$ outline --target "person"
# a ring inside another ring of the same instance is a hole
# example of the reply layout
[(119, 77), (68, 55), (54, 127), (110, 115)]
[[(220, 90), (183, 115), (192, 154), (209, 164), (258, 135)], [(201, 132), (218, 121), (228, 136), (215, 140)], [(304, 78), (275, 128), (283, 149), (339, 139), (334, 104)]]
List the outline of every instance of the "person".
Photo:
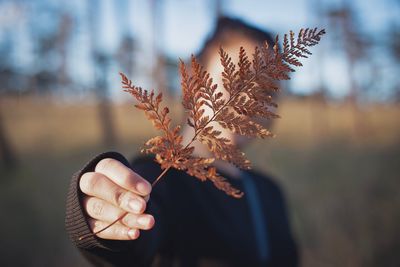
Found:
[[(209, 182), (203, 182), (178, 170), (169, 170), (153, 189), (150, 184), (162, 171), (160, 167), (151, 157), (138, 157), (130, 163), (125, 157), (116, 152), (106, 152), (95, 157), (73, 176), (67, 198), (66, 219), (66, 228), (73, 242), (90, 262), (97, 266), (277, 266), (298, 266), (298, 256), (296, 244), (291, 232), (284, 197), (279, 187), (270, 177), (255, 171), (243, 171), (223, 162), (215, 162), (217, 169), (232, 185), (245, 193), (243, 198), (235, 199), (218, 190)], [(220, 18), (214, 33), (205, 44), (199, 56), (202, 63), (213, 74), (220, 73), (217, 50), (220, 44), (232, 55), (237, 54), (238, 46), (244, 46), (247, 51), (251, 51), (260, 42), (272, 40), (269, 34), (237, 19)], [(244, 147), (251, 140), (226, 132), (222, 133), (228, 137), (239, 147)], [(120, 221), (95, 236), (90, 234), (105, 227), (125, 213), (129, 212)], [(201, 144), (197, 143), (195, 151), (197, 155), (206, 156), (208, 152)], [(183, 135), (188, 138), (191, 129), (186, 128)], [(88, 238), (80, 239), (81, 235)]]

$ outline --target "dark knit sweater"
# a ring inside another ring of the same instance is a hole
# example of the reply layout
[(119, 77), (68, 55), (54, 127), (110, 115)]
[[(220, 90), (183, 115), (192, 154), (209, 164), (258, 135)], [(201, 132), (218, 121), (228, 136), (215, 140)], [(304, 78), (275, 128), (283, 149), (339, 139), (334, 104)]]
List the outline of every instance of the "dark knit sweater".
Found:
[[(142, 231), (140, 236), (137, 240), (127, 241), (106, 240), (94, 237), (79, 241), (79, 236), (91, 233), (81, 204), (82, 194), (79, 189), (79, 180), (83, 173), (93, 171), (97, 163), (104, 158), (113, 158), (122, 162), (151, 182), (161, 171), (159, 165), (149, 158), (138, 158), (130, 164), (122, 155), (115, 152), (108, 152), (95, 157), (72, 177), (67, 199), (66, 216), (66, 229), (72, 241), (81, 251), (87, 259), (97, 266), (289, 266), (297, 266), (298, 259), (296, 247), (290, 231), (284, 200), (279, 188), (270, 178), (254, 172), (249, 173), (253, 180), (261, 200), (261, 206), (268, 235), (269, 253), (268, 262), (261, 262), (258, 258), (256, 237), (249, 209), (249, 203), (247, 198), (235, 199), (218, 190), (209, 182), (203, 182), (180, 171), (170, 170), (167, 174), (153, 189), (146, 211), (155, 217), (156, 224), (152, 230)], [(235, 187), (244, 190), (242, 181), (224, 175)]]

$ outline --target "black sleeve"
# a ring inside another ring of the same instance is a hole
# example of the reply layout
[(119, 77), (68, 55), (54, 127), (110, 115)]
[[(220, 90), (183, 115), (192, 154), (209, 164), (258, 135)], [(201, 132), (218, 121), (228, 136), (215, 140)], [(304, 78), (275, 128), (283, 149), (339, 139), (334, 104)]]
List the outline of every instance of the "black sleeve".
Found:
[(150, 213), (156, 218), (156, 223), (153, 229), (149, 231), (141, 231), (141, 235), (137, 240), (127, 241), (104, 240), (95, 236), (91, 236), (83, 240), (79, 240), (80, 236), (91, 233), (85, 213), (81, 206), (83, 194), (79, 188), (79, 182), (80, 178), (84, 173), (94, 171), (95, 167), (100, 160), (107, 158), (112, 158), (117, 160), (129, 167), (129, 163), (124, 156), (116, 152), (107, 152), (97, 156), (90, 161), (79, 171), (72, 177), (66, 203), (66, 214), (65, 221), (66, 229), (72, 241), (89, 261), (96, 266), (148, 266), (153, 260), (160, 244), (161, 235), (160, 232), (162, 220), (157, 220), (161, 217), (155, 201), (149, 201), (147, 206), (146, 213)]

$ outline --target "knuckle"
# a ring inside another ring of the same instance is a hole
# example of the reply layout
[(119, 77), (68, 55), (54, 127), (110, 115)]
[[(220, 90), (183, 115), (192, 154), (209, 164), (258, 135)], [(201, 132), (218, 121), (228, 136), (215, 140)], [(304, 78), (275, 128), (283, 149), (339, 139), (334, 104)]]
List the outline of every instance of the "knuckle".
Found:
[(96, 186), (99, 180), (95, 173), (87, 173), (83, 174), (80, 180), (80, 188), (84, 193), (92, 192), (93, 190)]
[(126, 192), (125, 192), (121, 190), (117, 190), (114, 195), (114, 199), (113, 200), (116, 205), (120, 207), (124, 206), (126, 201)]
[(104, 171), (108, 169), (113, 167), (115, 164), (115, 160), (114, 160), (110, 158), (105, 158), (98, 162), (96, 166), (96, 170), (100, 171)]
[(114, 227), (112, 231), (114, 236), (117, 237), (121, 237), (127, 234), (127, 232), (125, 228), (123, 227)]
[(133, 174), (129, 172), (122, 177), (122, 181), (121, 182), (126, 186), (124, 187), (130, 188), (134, 186), (135, 184), (135, 178)]
[(94, 215), (95, 216), (99, 217), (103, 215), (104, 211), (104, 203), (101, 201), (93, 201), (92, 206), (92, 211)]

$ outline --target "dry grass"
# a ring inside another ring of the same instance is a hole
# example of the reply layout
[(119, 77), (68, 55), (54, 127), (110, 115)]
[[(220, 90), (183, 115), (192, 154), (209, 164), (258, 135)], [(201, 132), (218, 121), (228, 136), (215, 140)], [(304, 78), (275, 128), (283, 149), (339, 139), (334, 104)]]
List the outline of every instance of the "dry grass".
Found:
[(343, 103), (330, 103), (326, 104), (313, 100), (298, 100), (293, 99), (282, 102), (279, 108), (282, 118), (276, 125), (275, 132), (280, 140), (283, 140), (293, 146), (312, 145), (316, 145), (331, 140), (343, 140), (362, 145), (374, 143), (379, 146), (385, 146), (390, 145), (399, 141), (400, 131), (400, 107), (395, 105), (391, 106), (378, 104), (365, 106), (360, 107), (358, 111), (354, 111), (354, 107), (349, 104)]
[[(343, 140), (360, 144), (374, 144), (378, 146), (387, 146), (399, 141), (400, 131), (400, 106), (374, 105), (361, 107), (359, 113), (362, 120), (358, 127), (354, 122), (354, 114), (353, 109), (350, 105), (341, 103), (325, 104), (311, 100), (304, 100), (288, 99), (280, 104), (279, 113), (283, 118), (276, 120), (273, 132), (277, 134), (278, 141), (286, 143), (296, 147), (303, 146), (317, 145), (328, 140)], [(2, 99), (1, 108), (8, 134), (12, 137), (12, 141), (17, 150), (23, 153), (31, 151), (35, 151), (39, 148), (55, 152), (69, 150), (81, 147), (83, 145), (97, 145), (102, 142), (96, 104), (61, 104), (48, 100), (19, 98), (21, 99)], [(142, 113), (134, 109), (131, 103), (112, 106), (119, 141), (123, 143), (137, 143), (155, 132)], [(180, 110), (178, 105), (168, 105), (175, 107), (174, 116), (180, 118)]]

